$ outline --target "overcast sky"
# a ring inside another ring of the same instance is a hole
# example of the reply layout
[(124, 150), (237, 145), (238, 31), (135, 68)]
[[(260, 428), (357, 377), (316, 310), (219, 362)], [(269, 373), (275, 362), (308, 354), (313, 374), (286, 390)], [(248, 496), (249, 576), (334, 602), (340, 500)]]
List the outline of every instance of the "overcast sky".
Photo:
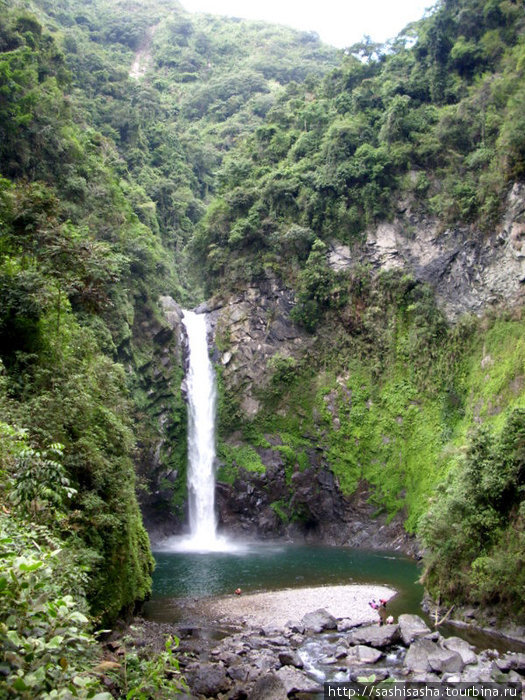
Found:
[(190, 12), (205, 12), (213, 14), (264, 20), (275, 23), (288, 25), (298, 29), (317, 32), (323, 41), (341, 48), (347, 47), (360, 40), (367, 34), (375, 41), (382, 42), (395, 36), (410, 22), (421, 18), (427, 8), (434, 5), (435, 0), (181, 0), (181, 4)]

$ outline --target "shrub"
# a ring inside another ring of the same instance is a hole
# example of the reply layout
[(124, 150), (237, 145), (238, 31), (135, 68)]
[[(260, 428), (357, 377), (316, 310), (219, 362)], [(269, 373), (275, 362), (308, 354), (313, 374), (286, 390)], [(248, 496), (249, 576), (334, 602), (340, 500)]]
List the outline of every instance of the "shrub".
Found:
[(102, 692), (97, 678), (91, 670), (97, 655), (96, 640), (90, 632), (89, 620), (80, 609), (81, 603), (72, 596), (63, 592), (64, 574), (64, 557), (56, 539), (45, 527), (32, 527), (28, 522), (20, 522), (0, 511), (0, 648), (0, 696), (4, 692), (22, 699), (31, 700), (36, 697), (63, 698), (77, 697), (98, 700), (111, 700), (109, 693)]

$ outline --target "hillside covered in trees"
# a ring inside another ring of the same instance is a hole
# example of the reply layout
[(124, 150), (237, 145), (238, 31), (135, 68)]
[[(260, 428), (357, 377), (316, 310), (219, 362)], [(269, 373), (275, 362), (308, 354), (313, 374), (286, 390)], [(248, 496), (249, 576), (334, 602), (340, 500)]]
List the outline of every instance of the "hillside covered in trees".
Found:
[[(431, 280), (403, 267), (371, 263), (363, 251), (380, 224), (397, 225), (404, 240), (425, 247), (421, 232), (430, 221), (439, 238), (459, 230), (473, 251), (513, 245), (519, 263), (525, 216), (520, 187), (525, 175), (525, 18), (520, 0), (440, 0), (432, 11), (384, 47), (367, 40), (342, 52), (321, 44), (316, 35), (254, 22), (188, 14), (177, 2), (39, 1), (2, 3), (0, 23), (0, 543), (0, 624), (2, 685), (14, 696), (32, 698), (55, 689), (81, 697), (106, 697), (95, 674), (82, 673), (96, 664), (97, 648), (91, 631), (132, 610), (151, 590), (152, 557), (138, 502), (152, 499), (151, 471), (176, 473), (175, 484), (165, 483), (160, 512), (182, 518), (185, 498), (186, 410), (180, 387), (183, 371), (180, 361), (164, 362), (164, 350), (177, 346), (158, 301), (167, 295), (183, 306), (224, 306), (253, 288), (263, 295), (269, 284), (291, 299), (290, 318), (309, 351), (289, 352), (276, 343), (255, 390), (258, 410), (249, 415), (242, 409), (243, 392), (224, 368), (219, 371), (219, 477), (227, 486), (266, 468), (259, 455), (277, 435), (287, 491), (270, 505), (280, 527), (312, 521), (309, 503), (294, 500), (293, 474), (309, 469), (308, 450), (315, 445), (346, 499), (365, 485), (375, 514), (397, 519), (426, 546), (425, 583), (434, 597), (525, 614), (524, 452), (525, 354), (520, 293), (494, 295), (492, 303), (447, 314)], [(130, 683), (156, 682), (156, 698), (172, 692), (161, 671), (174, 662), (169, 649), (150, 666), (130, 664)], [(238, 349), (227, 322), (216, 325), (217, 352), (234, 356)], [(331, 256), (343, 245), (352, 263), (336, 267)]]

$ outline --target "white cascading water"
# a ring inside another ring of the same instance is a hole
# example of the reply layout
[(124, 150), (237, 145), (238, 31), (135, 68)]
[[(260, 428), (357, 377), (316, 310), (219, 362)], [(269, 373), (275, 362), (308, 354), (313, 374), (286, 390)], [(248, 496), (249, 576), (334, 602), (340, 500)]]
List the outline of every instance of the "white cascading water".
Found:
[(217, 521), (215, 511), (215, 415), (216, 393), (214, 371), (208, 352), (206, 315), (188, 311), (183, 311), (183, 322), (188, 338), (189, 363), (186, 379), (188, 407), (188, 503), (190, 532), (188, 536), (171, 536), (156, 545), (156, 550), (168, 552), (217, 552), (244, 553), (247, 549), (244, 543), (234, 542), (222, 536), (217, 535)]
[(215, 490), (215, 475), (214, 471), (215, 453), (215, 413), (216, 395), (214, 373), (208, 352), (206, 315), (184, 310), (183, 321), (187, 333), (189, 352), (189, 366), (186, 379), (188, 400), (188, 496), (190, 532), (190, 540), (196, 548), (211, 548), (216, 539)]

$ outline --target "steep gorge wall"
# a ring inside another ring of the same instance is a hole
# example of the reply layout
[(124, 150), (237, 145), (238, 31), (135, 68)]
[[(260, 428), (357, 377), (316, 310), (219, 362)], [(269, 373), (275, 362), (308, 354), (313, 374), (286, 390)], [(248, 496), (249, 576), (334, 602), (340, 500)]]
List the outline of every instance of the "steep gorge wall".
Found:
[(484, 314), (491, 306), (512, 306), (523, 302), (525, 275), (525, 184), (515, 183), (509, 193), (504, 217), (499, 226), (488, 235), (472, 227), (462, 226), (446, 228), (437, 220), (411, 213), (409, 201), (398, 204), (398, 216), (390, 223), (383, 223), (368, 231), (365, 243), (352, 248), (334, 243), (330, 252), (330, 265), (338, 270), (350, 268), (358, 262), (369, 264), (376, 270), (401, 269), (412, 274), (416, 280), (429, 284), (434, 290), (438, 304), (450, 321), (454, 321), (466, 313)]
[[(413, 548), (402, 525), (406, 519), (412, 532), (432, 490), (447, 470), (450, 461), (443, 452), (459, 449), (472, 425), (493, 420), (523, 399), (523, 369), (512, 341), (506, 347), (500, 338), (521, 336), (520, 308), (525, 259), (525, 188), (514, 185), (501, 227), (488, 237), (468, 228), (441, 230), (436, 221), (414, 217), (408, 208), (394, 221), (370, 230), (364, 243), (351, 248), (333, 244), (327, 258), (332, 269), (351, 271), (355, 265), (368, 265), (373, 279), (392, 269), (398, 282), (407, 276), (433, 289), (437, 303), (453, 328), (469, 327), (464, 345), (452, 351), (445, 324), (425, 350), (430, 356), (414, 374), (410, 353), (421, 354), (415, 345), (421, 321), (413, 312), (386, 311), (386, 295), (362, 300), (361, 316), (380, 314), (368, 330), (368, 345), (384, 346), (387, 350), (362, 354), (362, 330), (348, 327), (346, 312), (330, 317), (314, 336), (293, 322), (294, 292), (272, 273), (235, 295), (212, 298), (200, 308), (209, 314), (210, 332), (220, 391), (218, 439), (218, 511), (221, 525), (230, 532), (320, 540), (340, 544)], [(160, 300), (168, 323), (154, 332), (156, 352), (150, 371), (149, 412), (159, 428), (145, 457), (142, 472), (149, 483), (149, 492), (141, 497), (147, 524), (154, 537), (181, 529), (185, 514), (185, 426), (182, 416), (183, 339), (180, 308), (167, 296)], [(464, 322), (465, 315), (493, 309), (491, 322)], [(460, 354), (449, 377), (442, 376), (451, 352)], [(491, 396), (482, 396), (492, 374), (495, 384)], [(512, 318), (496, 320), (510, 308), (516, 309)]]
[[(428, 348), (430, 364), (435, 352), (440, 367), (422, 367), (421, 376), (415, 379), (403, 346), (411, 343), (421, 321), (409, 315), (385, 317), (385, 325), (395, 324), (388, 357), (360, 359), (352, 355), (351, 343), (338, 345), (346, 332), (344, 315), (330, 318), (314, 337), (304, 331), (289, 318), (294, 305), (294, 294), (270, 274), (263, 282), (234, 297), (209, 302), (226, 411), (221, 416), (222, 461), (227, 482), (219, 485), (221, 519), (226, 528), (265, 535), (284, 534), (352, 545), (410, 547), (401, 525), (406, 517), (413, 532), (429, 494), (448, 469), (450, 461), (442, 452), (463, 445), (472, 426), (497, 417), (523, 400), (523, 369), (515, 357), (513, 370), (507, 367), (513, 349), (502, 344), (500, 335), (520, 336), (524, 273), (525, 193), (522, 185), (513, 186), (502, 225), (488, 237), (468, 228), (441, 230), (437, 221), (415, 218), (407, 208), (393, 223), (384, 223), (369, 233), (365, 242), (352, 248), (333, 244), (328, 257), (332, 269), (350, 271), (356, 265), (369, 265), (373, 277), (391, 269), (431, 288), (451, 327), (460, 327), (469, 314), (481, 315), (491, 310), (492, 321), (473, 324), (450, 377), (442, 376), (453, 350), (437, 331), (434, 348)], [(492, 397), (482, 396), (482, 384), (489, 386), (498, 373), (505, 375), (494, 385)], [(513, 307), (517, 310), (499, 326), (497, 319)], [(382, 366), (377, 374), (370, 370), (375, 361)]]

